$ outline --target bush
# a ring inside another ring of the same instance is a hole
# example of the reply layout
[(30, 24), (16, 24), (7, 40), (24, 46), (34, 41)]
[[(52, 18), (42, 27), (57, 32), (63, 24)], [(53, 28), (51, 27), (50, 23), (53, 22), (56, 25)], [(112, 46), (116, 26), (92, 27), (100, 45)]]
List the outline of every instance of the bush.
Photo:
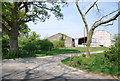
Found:
[(120, 57), (119, 59), (120, 55), (120, 37), (116, 37), (115, 40), (115, 44), (108, 50), (110, 51), (105, 52), (105, 57), (108, 62), (111, 62), (115, 65), (120, 65)]
[(56, 48), (65, 47), (64, 40), (60, 40), (58, 41), (53, 41), (53, 45), (55, 49)]
[(84, 54), (82, 54), (82, 57), (86, 57), (86, 55)]
[(46, 39), (41, 40), (37, 39), (39, 40), (35, 40), (26, 42), (26, 43), (22, 49), (26, 50), (30, 53), (35, 53), (39, 50), (48, 51), (52, 49), (53, 47), (53, 45), (50, 41)]
[(9, 49), (10, 45), (9, 47), (9, 37), (7, 35), (3, 35), (2, 46), (3, 50), (2, 48), (3, 54), (3, 58), (13, 58), (24, 57), (25, 55), (25, 57), (33, 55), (32, 56), (36, 55), (34, 54), (36, 53), (40, 53), (42, 51), (48, 51), (52, 49), (53, 47), (53, 43), (46, 39), (41, 40), (39, 39), (39, 35), (35, 34), (37, 33), (33, 33), (27, 37), (22, 36), (18, 38), (18, 40), (19, 50), (18, 50), (15, 52), (11, 52)]
[(28, 42), (24, 45), (22, 49), (23, 49), (29, 52), (30, 54), (35, 53), (38, 48), (37, 49), (36, 41), (31, 41), (33, 42), (30, 41)]
[(9, 45), (9, 39), (7, 35), (3, 35), (2, 40), (2, 50), (3, 56), (7, 55), (9, 51), (10, 46)]
[(51, 42), (47, 39), (42, 39), (44, 40), (38, 40), (37, 42), (37, 46), (38, 50), (42, 50), (47, 51), (51, 50), (53, 47), (53, 43)]
[(28, 42), (31, 42), (29, 38), (25, 37), (19, 37), (18, 42), (19, 47), (20, 49), (24, 47)]
[(16, 56), (19, 57), (29, 55), (29, 52), (25, 50), (17, 50), (15, 53)]
[(29, 52), (28, 52), (25, 50), (18, 50), (15, 52), (9, 51), (6, 56), (5, 54), (3, 58), (7, 59), (7, 58), (11, 59), (12, 58), (18, 58), (30, 55)]

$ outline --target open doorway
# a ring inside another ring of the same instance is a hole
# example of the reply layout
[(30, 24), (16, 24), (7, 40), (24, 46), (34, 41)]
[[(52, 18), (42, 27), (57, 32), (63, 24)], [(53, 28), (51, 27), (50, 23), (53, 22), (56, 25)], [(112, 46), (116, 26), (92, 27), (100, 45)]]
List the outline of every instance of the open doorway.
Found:
[(82, 37), (78, 39), (78, 45), (83, 45), (81, 44), (86, 43), (87, 39), (87, 37)]

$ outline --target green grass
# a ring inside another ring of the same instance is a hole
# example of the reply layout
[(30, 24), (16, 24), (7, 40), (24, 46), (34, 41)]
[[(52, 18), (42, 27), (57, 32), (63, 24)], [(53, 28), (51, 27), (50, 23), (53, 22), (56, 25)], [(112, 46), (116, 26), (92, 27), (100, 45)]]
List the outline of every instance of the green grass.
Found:
[[(50, 51), (43, 51), (39, 50), (35, 55), (34, 53), (34, 57), (48, 56), (62, 54), (75, 53), (79, 53), (87, 51), (86, 50), (86, 48), (84, 47), (73, 47), (71, 48), (62, 48), (54, 49)], [(108, 48), (104, 47), (91, 47), (91, 51), (97, 51), (104, 50), (108, 50)]]
[(108, 75), (119, 76), (120, 76), (120, 67), (118, 67), (118, 65), (113, 64), (115, 63), (111, 63), (105, 59), (104, 54), (105, 53), (101, 53), (97, 54), (93, 54), (92, 53), (91, 58), (88, 58), (84, 57), (84, 55), (73, 57), (70, 58), (70, 57), (66, 59), (62, 60), (63, 63), (69, 66), (70, 66), (81, 69), (86, 70), (89, 72), (99, 73), (103, 73)]
[[(70, 48), (62, 48), (54, 49), (50, 51), (44, 51), (38, 50), (36, 53), (32, 54), (25, 54), (21, 56), (17, 56), (16, 58), (16, 56), (8, 57), (3, 57), (3, 59), (7, 59), (18, 58), (22, 58), (31, 57), (35, 57), (48, 56), (62, 54), (75, 53), (79, 53), (87, 51), (86, 50), (86, 48), (84, 47), (72, 47)], [(91, 51), (97, 51), (104, 50), (108, 50), (108, 48), (104, 47), (91, 47)]]
[[(110, 49), (107, 47), (91, 47), (90, 50), (93, 51), (97, 51), (106, 50)], [(72, 47), (70, 48), (61, 48), (64, 49), (75, 49), (80, 51), (81, 52), (85, 52), (86, 51), (86, 47)]]

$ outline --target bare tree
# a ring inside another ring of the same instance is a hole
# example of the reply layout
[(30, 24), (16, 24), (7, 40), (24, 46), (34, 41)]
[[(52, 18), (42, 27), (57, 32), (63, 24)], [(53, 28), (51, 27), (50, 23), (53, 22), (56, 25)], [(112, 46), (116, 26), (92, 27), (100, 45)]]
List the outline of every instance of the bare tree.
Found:
[[(96, 4), (97, 6), (97, 2), (98, 0), (95, 1), (88, 9), (85, 13), (81, 12), (83, 11), (81, 10), (79, 5), (78, 4), (79, 0), (75, 0), (77, 1), (75, 3), (80, 15), (82, 18), (82, 20), (85, 26), (87, 36), (86, 49), (86, 54), (87, 52), (86, 57), (89, 58), (90, 56), (90, 47), (92, 39), (93, 34), (95, 29), (102, 25), (107, 25), (105, 26), (112, 25), (107, 23), (111, 23), (109, 22), (116, 20), (117, 18), (120, 14), (120, 10), (118, 9), (106, 15), (101, 17), (99, 20), (95, 21), (93, 25), (90, 27), (89, 28), (88, 23), (85, 17), (91, 10)], [(110, 18), (103, 21), (104, 18), (107, 17), (112, 14), (114, 13), (117, 12), (114, 16), (110, 17)], [(99, 12), (98, 5), (97, 7), (97, 8)]]

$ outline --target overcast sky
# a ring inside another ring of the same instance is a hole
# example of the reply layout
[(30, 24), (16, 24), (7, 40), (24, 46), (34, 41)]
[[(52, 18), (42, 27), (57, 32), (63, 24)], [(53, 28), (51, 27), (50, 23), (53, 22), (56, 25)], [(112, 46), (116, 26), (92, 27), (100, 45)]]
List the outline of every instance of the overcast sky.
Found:
[[(68, 7), (66, 7), (62, 8), (62, 12), (64, 16), (64, 19), (63, 20), (59, 20), (59, 21), (53, 16), (48, 20), (45, 21), (47, 22), (42, 22), (38, 21), (37, 24), (35, 24), (31, 22), (28, 23), (28, 25), (31, 30), (31, 31), (35, 31), (36, 33), (41, 35), (41, 38), (46, 38), (54, 34), (58, 33), (62, 33), (74, 38), (76, 38), (83, 37), (84, 35), (84, 25), (81, 19), (81, 16), (79, 14), (74, 2), (69, 2), (69, 3)], [(101, 13), (101, 15), (104, 15), (109, 13), (117, 9), (118, 9), (118, 3), (116, 2), (99, 2), (98, 5), (100, 9)], [(89, 24), (89, 28), (94, 22), (94, 21), (98, 20), (100, 17), (101, 16), (97, 13), (96, 8), (93, 8), (87, 16), (86, 16), (88, 24)], [(102, 26), (96, 29), (95, 31), (100, 30), (105, 30), (109, 32), (113, 35), (118, 33), (118, 21), (116, 21), (115, 20), (114, 25), (106, 27), (104, 26)], [(93, 3), (91, 2), (87, 2), (85, 3), (80, 3), (78, 4), (82, 6), (80, 6), (82, 11), (85, 12), (88, 7)], [(110, 18), (112, 16), (111, 14)]]

